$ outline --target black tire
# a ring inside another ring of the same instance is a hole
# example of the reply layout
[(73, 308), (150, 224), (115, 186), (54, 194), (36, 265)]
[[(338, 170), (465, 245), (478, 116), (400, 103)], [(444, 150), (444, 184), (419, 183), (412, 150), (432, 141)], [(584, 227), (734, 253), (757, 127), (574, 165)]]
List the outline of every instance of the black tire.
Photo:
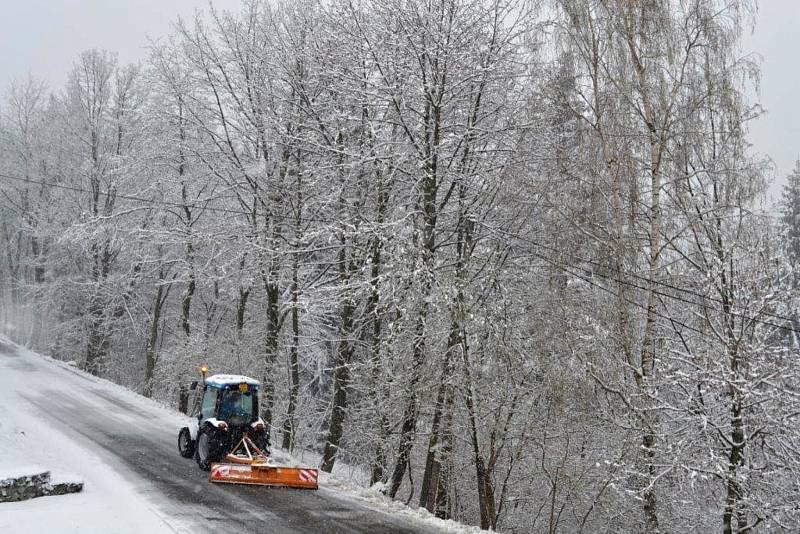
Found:
[(183, 427), (179, 433), (178, 440), (178, 449), (181, 456), (185, 458), (190, 458), (194, 455), (195, 449), (195, 442), (191, 439), (191, 435), (189, 430), (187, 427)]
[(217, 462), (222, 459), (224, 452), (223, 441), (219, 435), (219, 431), (212, 427), (207, 425), (199, 430), (195, 445), (194, 456), (199, 467), (204, 470), (209, 470), (211, 463)]

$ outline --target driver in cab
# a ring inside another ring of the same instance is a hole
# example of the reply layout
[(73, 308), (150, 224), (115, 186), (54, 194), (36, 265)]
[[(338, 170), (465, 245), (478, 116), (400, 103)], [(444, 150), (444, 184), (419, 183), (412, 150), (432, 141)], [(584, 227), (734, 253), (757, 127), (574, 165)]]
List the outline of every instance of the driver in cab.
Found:
[(226, 392), (223, 397), (222, 403), (219, 410), (219, 420), (228, 421), (233, 417), (242, 417), (248, 420), (252, 413), (252, 397), (249, 391), (245, 392), (233, 390)]

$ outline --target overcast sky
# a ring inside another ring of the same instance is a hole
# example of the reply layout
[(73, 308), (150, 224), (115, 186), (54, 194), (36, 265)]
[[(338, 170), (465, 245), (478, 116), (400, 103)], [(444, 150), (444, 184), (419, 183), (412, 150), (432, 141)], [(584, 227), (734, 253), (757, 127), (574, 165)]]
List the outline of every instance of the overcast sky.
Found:
[[(0, 0), (0, 87), (6, 87), (12, 79), (24, 78), (28, 73), (45, 80), (56, 89), (66, 80), (66, 73), (79, 52), (94, 47), (118, 52), (122, 63), (138, 61), (144, 57), (148, 37), (157, 38), (166, 35), (177, 16), (191, 17), (197, 8), (206, 8), (208, 0)], [(762, 0), (755, 33), (745, 39), (744, 49), (762, 57), (762, 83), (759, 97), (768, 114), (752, 125), (752, 140), (757, 151), (769, 155), (775, 163), (776, 184), (772, 188), (773, 195), (777, 194), (782, 180), (800, 155), (800, 106), (797, 102), (800, 88), (800, 0)], [(235, 10), (240, 0), (215, 0), (214, 5)]]
[(755, 32), (744, 40), (744, 50), (752, 52), (761, 56), (762, 78), (759, 99), (766, 111), (765, 115), (756, 121), (751, 128), (751, 139), (756, 150), (770, 156), (775, 164), (775, 181), (771, 190), (771, 196), (778, 196), (785, 177), (792, 169), (796, 160), (800, 157), (800, 106), (797, 101), (800, 84), (800, 0), (761, 0)]

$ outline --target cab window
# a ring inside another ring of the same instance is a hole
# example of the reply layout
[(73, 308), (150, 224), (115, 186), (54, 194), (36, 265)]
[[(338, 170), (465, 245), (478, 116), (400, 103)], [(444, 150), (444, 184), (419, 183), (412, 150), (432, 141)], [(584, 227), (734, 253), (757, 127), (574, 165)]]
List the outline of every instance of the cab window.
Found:
[(247, 418), (251, 417), (254, 412), (253, 395), (249, 392), (242, 392), (234, 390), (229, 390), (224, 394), (220, 408), (219, 419), (226, 421), (232, 417), (237, 416)]
[(204, 419), (212, 417), (214, 414), (216, 404), (219, 391), (213, 387), (208, 387), (204, 394), (201, 410), (201, 417)]

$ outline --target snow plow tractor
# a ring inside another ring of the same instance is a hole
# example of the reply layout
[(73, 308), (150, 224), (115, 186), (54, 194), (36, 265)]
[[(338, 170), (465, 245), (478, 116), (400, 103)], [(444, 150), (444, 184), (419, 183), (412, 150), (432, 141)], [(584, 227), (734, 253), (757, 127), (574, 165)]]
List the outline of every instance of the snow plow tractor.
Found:
[(200, 369), (204, 378), (195, 403), (195, 415), (190, 426), (181, 428), (178, 437), (178, 446), (181, 456), (188, 458), (193, 456), (201, 469), (208, 470), (210, 482), (291, 487), (305, 489), (318, 489), (318, 470), (278, 465), (269, 458), (269, 431), (258, 413), (258, 394), (261, 383), (246, 376), (217, 374), (205, 379), (206, 366)]

